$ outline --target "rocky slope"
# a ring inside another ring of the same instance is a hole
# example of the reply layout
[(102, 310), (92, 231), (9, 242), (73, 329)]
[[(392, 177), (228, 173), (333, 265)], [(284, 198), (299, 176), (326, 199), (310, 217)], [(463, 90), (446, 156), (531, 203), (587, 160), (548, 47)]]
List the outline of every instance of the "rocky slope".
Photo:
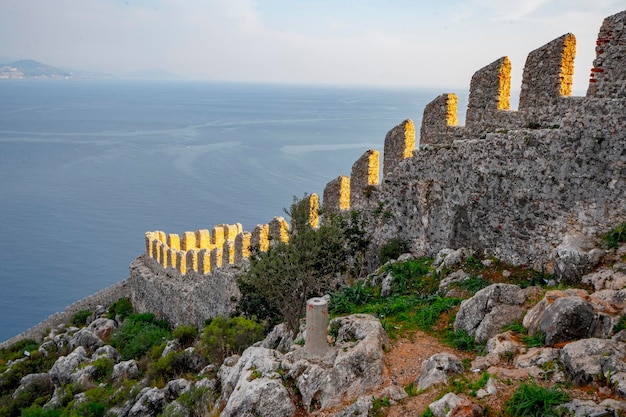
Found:
[[(329, 324), (330, 351), (323, 357), (311, 357), (302, 345), (303, 333), (292, 339), (283, 324), (276, 327), (265, 339), (216, 365), (208, 363), (212, 357), (206, 337), (196, 337), (180, 331), (165, 334), (150, 351), (129, 359), (124, 344), (108, 345), (129, 321), (118, 312), (100, 307), (88, 316), (83, 327), (61, 325), (51, 330), (41, 345), (24, 342), (0, 353), (0, 415), (116, 415), (120, 416), (267, 415), (277, 416), (314, 415), (418, 415), (425, 412), (437, 416), (499, 415), (519, 388), (529, 381), (566, 393), (560, 405), (552, 407), (556, 415), (584, 416), (606, 410), (626, 411), (626, 323), (623, 316), (626, 305), (626, 246), (615, 250), (602, 251), (602, 261), (592, 273), (584, 275), (573, 288), (537, 278), (537, 273), (501, 264), (491, 257), (479, 261), (467, 250), (443, 250), (420, 279), (433, 279), (431, 299), (462, 300), (439, 312), (433, 325), (423, 332), (402, 327), (413, 320), (414, 306), (396, 317), (390, 308), (387, 315), (354, 314), (335, 318)], [(386, 302), (404, 300), (399, 291), (400, 282), (387, 267), (368, 279), (378, 300)], [(449, 334), (463, 334), (482, 351), (458, 349), (464, 346), (443, 339)], [(482, 279), (484, 288), (477, 291), (468, 284)], [(404, 255), (396, 265), (410, 264), (411, 255)], [(386, 331), (391, 331), (396, 339), (390, 342)]]

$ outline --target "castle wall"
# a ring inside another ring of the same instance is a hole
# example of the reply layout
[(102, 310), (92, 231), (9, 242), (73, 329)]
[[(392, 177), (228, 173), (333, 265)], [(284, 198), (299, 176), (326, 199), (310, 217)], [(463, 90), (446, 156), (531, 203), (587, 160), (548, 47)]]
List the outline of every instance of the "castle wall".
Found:
[(379, 161), (380, 155), (378, 151), (370, 149), (365, 152), (352, 166), (350, 181), (350, 208), (355, 209), (364, 209), (376, 203), (374, 196), (375, 190), (379, 183)]
[(626, 44), (626, 10), (605, 19), (600, 29), (596, 44), (596, 55), (591, 72), (590, 81), (587, 93), (587, 97), (598, 98), (626, 98), (626, 65), (624, 65), (624, 59)]
[(130, 297), (131, 291), (128, 278), (80, 300), (66, 307), (64, 311), (50, 315), (47, 319), (25, 331), (1, 343), (0, 344), (0, 349), (6, 348), (19, 341), (26, 338), (41, 342), (43, 338), (48, 334), (50, 330), (61, 324), (69, 323), (73, 315), (82, 310), (95, 311), (97, 306), (108, 306), (120, 299), (124, 297)]
[(323, 205), (324, 211), (330, 214), (337, 214), (350, 209), (350, 178), (342, 175), (326, 184), (323, 195)]
[(415, 128), (412, 119), (407, 119), (390, 130), (385, 137), (384, 146), (383, 171), (383, 177), (385, 177), (403, 160), (412, 156), (412, 153), (415, 148)]

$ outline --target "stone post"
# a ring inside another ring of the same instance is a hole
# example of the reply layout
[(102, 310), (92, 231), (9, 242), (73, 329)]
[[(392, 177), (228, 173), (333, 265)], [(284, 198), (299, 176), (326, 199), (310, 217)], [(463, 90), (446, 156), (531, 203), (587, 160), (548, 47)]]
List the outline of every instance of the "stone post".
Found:
[(326, 299), (320, 297), (312, 298), (307, 301), (306, 324), (306, 335), (305, 348), (308, 355), (315, 356), (324, 356), (329, 348), (327, 340), (328, 310), (328, 304)]
[(211, 237), (210, 233), (208, 229), (202, 229), (197, 231), (196, 232), (196, 244), (199, 249), (212, 249), (211, 242)]

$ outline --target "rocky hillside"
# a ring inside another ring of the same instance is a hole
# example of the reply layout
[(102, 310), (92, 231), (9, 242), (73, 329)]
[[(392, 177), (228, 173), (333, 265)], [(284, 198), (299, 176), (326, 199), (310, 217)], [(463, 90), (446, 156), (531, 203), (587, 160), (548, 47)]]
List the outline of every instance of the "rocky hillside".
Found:
[[(135, 314), (126, 298), (109, 307), (77, 313), (70, 323), (51, 329), (41, 345), (27, 340), (0, 351), (0, 416), (210, 416), (281, 416), (432, 415), (436, 416), (523, 415), (560, 415), (585, 416), (607, 410), (626, 412), (626, 321), (623, 317), (626, 300), (626, 245), (613, 249), (596, 246), (597, 262), (592, 271), (568, 286), (555, 282), (552, 276), (503, 263), (496, 258), (483, 258), (467, 249), (441, 251), (435, 259), (416, 259), (407, 253), (358, 284), (329, 295), (332, 318), (328, 328), (329, 351), (322, 357), (311, 357), (303, 345), (304, 333), (293, 338), (284, 325), (279, 325), (263, 338), (263, 326), (249, 318), (217, 318), (207, 324), (199, 336), (196, 328), (182, 326), (172, 330), (167, 323), (150, 314)], [(620, 227), (610, 238), (621, 239)]]

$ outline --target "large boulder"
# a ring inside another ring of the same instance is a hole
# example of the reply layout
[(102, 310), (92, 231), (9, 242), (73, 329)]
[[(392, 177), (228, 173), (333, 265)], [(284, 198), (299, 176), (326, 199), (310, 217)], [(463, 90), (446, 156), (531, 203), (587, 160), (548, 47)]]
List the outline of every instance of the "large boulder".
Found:
[(255, 415), (266, 415), (290, 417), (295, 413), (295, 407), (290, 399), (288, 390), (281, 383), (282, 379), (277, 372), (281, 366), (282, 354), (277, 351), (260, 347), (250, 347), (244, 351), (241, 357), (227, 359), (219, 370), (218, 377), (221, 381), (222, 395), (222, 401), (225, 405), (221, 415), (225, 417), (232, 416)]
[(79, 346), (83, 347), (89, 351), (93, 351), (103, 345), (103, 343), (101, 339), (95, 335), (87, 328), (83, 328), (74, 334), (69, 341), (69, 345), (70, 349), (74, 349)]
[(500, 329), (505, 325), (509, 324), (522, 317), (524, 312), (521, 306), (525, 300), (525, 292), (516, 285), (499, 283), (491, 285), (477, 292), (473, 297), (462, 302), (454, 323), (454, 330), (464, 330), (478, 342), (482, 343), (499, 333)]
[(338, 325), (338, 332), (335, 344), (324, 358), (312, 358), (308, 356), (305, 349), (299, 349), (286, 354), (282, 365), (289, 370), (288, 377), (293, 378), (302, 396), (302, 401), (306, 409), (319, 408), (323, 409), (341, 404), (343, 400), (356, 397), (380, 386), (383, 382), (383, 375), (385, 367), (383, 359), (384, 347), (389, 345), (388, 338), (378, 319), (372, 316), (360, 314), (334, 319), (332, 325)]
[(449, 353), (443, 352), (434, 355), (422, 362), (421, 369), (422, 373), (416, 382), (417, 384), (418, 390), (424, 390), (434, 385), (441, 384), (447, 384), (448, 379), (447, 377), (449, 373), (453, 373), (460, 374), (464, 372), (464, 367), (461, 361), (454, 355)]
[(554, 273), (556, 278), (559, 282), (574, 283), (578, 283), (583, 275), (588, 272), (599, 263), (604, 252), (596, 248), (591, 240), (582, 234), (571, 234), (565, 236), (562, 243), (553, 250), (551, 257), (554, 267)]
[(125, 379), (132, 379), (137, 377), (139, 373), (139, 369), (137, 363), (133, 358), (129, 360), (120, 362), (114, 366), (112, 373), (112, 379), (118, 382)]
[(63, 385), (72, 382), (71, 376), (81, 364), (87, 363), (89, 360), (86, 350), (83, 346), (79, 346), (68, 355), (59, 357), (50, 370), (49, 374), (52, 381), (55, 385)]
[(582, 277), (581, 282), (584, 284), (592, 285), (595, 291), (598, 291), (606, 289), (619, 290), (626, 287), (626, 274), (623, 272), (626, 267), (623, 263), (620, 263), (609, 269), (604, 268), (586, 275)]
[(440, 399), (430, 404), (429, 408), (433, 416), (438, 417), (479, 417), (483, 415), (483, 409), (479, 405), (474, 403), (468, 398), (451, 393), (448, 393)]
[(52, 394), (54, 391), (54, 385), (48, 373), (36, 373), (34, 374), (28, 374), (21, 379), (19, 387), (18, 387), (11, 396), (15, 399), (23, 399), (31, 401), (35, 399), (43, 396), (47, 393)]
[(125, 417), (156, 417), (162, 412), (166, 402), (165, 399), (165, 393), (161, 390), (157, 388), (152, 388), (146, 387), (139, 393), (134, 404), (127, 413)]
[(622, 343), (613, 340), (592, 338), (572, 342), (561, 348), (560, 359), (568, 379), (575, 385), (580, 386), (588, 384), (600, 376), (615, 375), (621, 372), (626, 372), (626, 364), (622, 359), (626, 354), (626, 346)]
[(545, 345), (552, 346), (567, 341), (592, 337), (606, 337), (610, 335), (613, 325), (613, 320), (607, 313), (613, 314), (617, 312), (615, 306), (624, 301), (614, 290), (604, 290), (589, 296), (586, 291), (578, 289), (548, 291), (542, 300), (527, 312), (522, 323), (531, 336), (540, 332), (545, 335)]
[(98, 318), (89, 324), (87, 329), (100, 339), (103, 341), (108, 342), (112, 334), (117, 328), (117, 323), (113, 320), (106, 318)]

